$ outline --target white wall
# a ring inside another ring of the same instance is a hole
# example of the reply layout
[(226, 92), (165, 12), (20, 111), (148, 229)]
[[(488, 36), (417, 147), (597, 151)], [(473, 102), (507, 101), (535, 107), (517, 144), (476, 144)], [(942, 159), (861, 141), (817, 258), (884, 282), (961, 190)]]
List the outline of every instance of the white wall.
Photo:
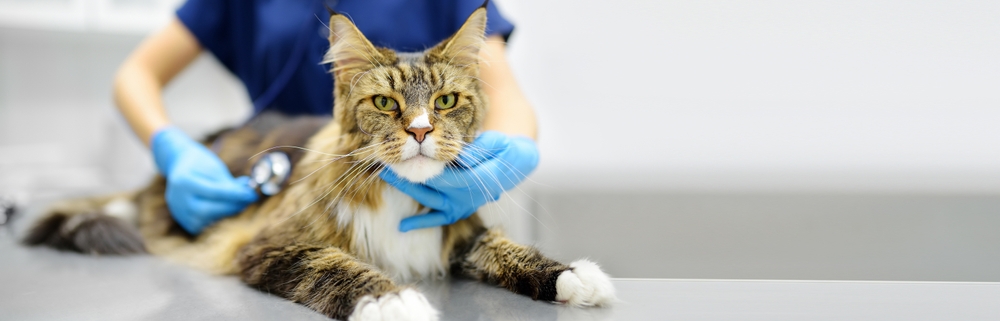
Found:
[(563, 189), (576, 186), (713, 190), (1000, 192), (1000, 39), (1000, 2), (990, 1), (614, 1), (501, 0), (502, 9), (518, 26), (509, 51), (516, 73), (541, 114), (543, 163), (538, 180)]

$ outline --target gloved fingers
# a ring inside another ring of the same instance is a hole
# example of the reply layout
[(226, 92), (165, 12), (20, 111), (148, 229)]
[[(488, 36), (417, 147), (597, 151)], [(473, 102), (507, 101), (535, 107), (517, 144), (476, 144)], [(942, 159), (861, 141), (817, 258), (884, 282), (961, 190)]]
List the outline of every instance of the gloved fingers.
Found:
[(188, 215), (177, 215), (172, 212), (174, 216), (175, 221), (187, 232), (192, 235), (196, 235), (200, 233), (204, 228), (208, 226), (204, 221), (194, 216)]
[(225, 176), (208, 178), (209, 177), (189, 177), (185, 184), (193, 194), (205, 199), (210, 199), (224, 201), (230, 201), (240, 203), (251, 203), (257, 200), (258, 196), (255, 190), (249, 187), (247, 183), (249, 181), (249, 177), (236, 179), (228, 177), (228, 172)]
[(151, 139), (151, 149), (153, 153), (155, 163), (160, 171), (165, 175), (171, 173), (178, 160), (186, 151), (195, 149), (200, 145), (185, 134), (180, 130), (172, 126), (162, 128), (154, 133)]
[(406, 218), (401, 221), (399, 228), (401, 232), (405, 232), (416, 229), (434, 227), (446, 225), (454, 223), (457, 219), (440, 211), (433, 211), (427, 214), (419, 215)]
[(185, 197), (168, 189), (165, 196), (168, 209), (175, 222), (177, 222), (184, 230), (193, 235), (197, 235), (206, 225), (201, 219), (197, 217), (189, 207), (190, 204)]
[(192, 211), (193, 216), (205, 221), (213, 222), (219, 219), (231, 216), (245, 209), (249, 202), (242, 202), (221, 200), (198, 198), (200, 197), (194, 197), (188, 201), (188, 206)]
[(498, 157), (494, 159), (496, 162), (493, 167), (517, 182), (521, 181), (537, 167), (539, 159), (539, 154), (535, 142), (527, 137), (520, 136), (511, 138), (507, 149), (500, 153)]
[[(510, 150), (511, 152), (504, 154), (504, 158), (514, 168), (518, 170), (522, 175), (526, 176), (532, 172), (537, 166), (539, 162), (539, 152), (536, 144), (532, 139), (521, 136), (517, 136), (512, 138), (511, 137)], [(519, 157), (511, 157), (516, 154)]]
[[(479, 180), (489, 185), (499, 183), (506, 191), (519, 183), (538, 166), (538, 152), (536, 144), (530, 139), (526, 137), (511, 137), (502, 144), (495, 144), (494, 147), (501, 147), (504, 143), (506, 148), (495, 153), (492, 158), (482, 160), (474, 166), (468, 166), (464, 168), (447, 168), (443, 174), (429, 180), (423, 184), (438, 189), (449, 187), (455, 187), (466, 186)], [(489, 141), (497, 141), (492, 137)]]
[(505, 134), (494, 131), (486, 131), (479, 135), (472, 143), (467, 145), (460, 151), (459, 156), (456, 161), (460, 166), (468, 168), (474, 167), (478, 164), (497, 156), (497, 154), (507, 149), (509, 142), (509, 137)]
[(498, 157), (487, 162), (476, 168), (477, 174), (481, 176), (488, 176), (492, 178), (494, 182), (500, 185), (504, 191), (512, 189), (526, 179), (529, 174), (534, 171), (537, 166), (539, 161), (537, 148), (533, 140), (526, 137), (513, 137), (509, 148)]
[(509, 165), (505, 164), (499, 159), (494, 159), (480, 165), (472, 170), (472, 174), (480, 179), (482, 188), (489, 199), (486, 201), (495, 201), (499, 199), (504, 192), (512, 188), (522, 181), (524, 177), (517, 174)]
[(446, 168), (442, 174), (427, 181), (423, 184), (436, 190), (463, 189), (471, 189), (474, 193), (485, 193), (489, 194), (489, 198), (494, 199), (498, 198), (500, 193), (516, 185), (524, 179), (523, 175), (518, 175), (517, 171), (500, 159), (492, 159), (477, 165), (475, 168)]
[(249, 183), (252, 179), (248, 176), (244, 175), (245, 176), (241, 176), (234, 178), (234, 182), (238, 185), (246, 186), (250, 187)]
[(446, 197), (438, 191), (418, 183), (414, 183), (400, 177), (388, 168), (381, 171), (380, 176), (384, 181), (413, 198), (419, 203), (425, 206), (433, 209), (444, 210), (448, 204)]
[(199, 233), (206, 227), (218, 220), (225, 217), (230, 216), (243, 210), (249, 203), (213, 200), (209, 199), (201, 199), (193, 195), (187, 194), (178, 195), (178, 193), (169, 193), (168, 189), (167, 198), (167, 205), (170, 212), (175, 221), (190, 234), (195, 235)]

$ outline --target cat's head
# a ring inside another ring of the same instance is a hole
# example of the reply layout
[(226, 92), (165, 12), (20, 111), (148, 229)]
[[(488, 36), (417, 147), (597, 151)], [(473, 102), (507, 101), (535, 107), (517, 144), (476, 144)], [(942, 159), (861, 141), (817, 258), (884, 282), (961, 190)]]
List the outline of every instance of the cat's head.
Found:
[(335, 81), (335, 119), (339, 124), (343, 133), (342, 140), (359, 149), (356, 153), (357, 157), (386, 164), (402, 177), (415, 182), (422, 182), (442, 172), (445, 166), (456, 159), (464, 144), (472, 141), (480, 128), (486, 112), (487, 102), (479, 81), (479, 52), (485, 41), (486, 10), (485, 6), (475, 10), (456, 33), (439, 44), (422, 52), (402, 53), (374, 46), (347, 17), (334, 13), (330, 19), (330, 48), (324, 59), (326, 63), (331, 63)]

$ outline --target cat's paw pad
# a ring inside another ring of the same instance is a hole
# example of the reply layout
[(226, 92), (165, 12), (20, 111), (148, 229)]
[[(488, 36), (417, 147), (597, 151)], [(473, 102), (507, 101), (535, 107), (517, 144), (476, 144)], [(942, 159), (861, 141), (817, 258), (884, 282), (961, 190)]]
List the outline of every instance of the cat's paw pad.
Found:
[(424, 295), (413, 289), (406, 289), (398, 293), (385, 294), (377, 299), (371, 296), (366, 296), (360, 299), (356, 305), (353, 314), (347, 319), (350, 321), (371, 321), (394, 320), (421, 321), (433, 321), (438, 320), (438, 311), (432, 307)]
[(608, 275), (604, 273), (596, 263), (583, 259), (570, 264), (571, 270), (564, 271), (558, 277), (556, 281), (556, 301), (579, 307), (586, 306), (601, 306), (608, 305), (617, 300), (614, 292), (614, 288)]

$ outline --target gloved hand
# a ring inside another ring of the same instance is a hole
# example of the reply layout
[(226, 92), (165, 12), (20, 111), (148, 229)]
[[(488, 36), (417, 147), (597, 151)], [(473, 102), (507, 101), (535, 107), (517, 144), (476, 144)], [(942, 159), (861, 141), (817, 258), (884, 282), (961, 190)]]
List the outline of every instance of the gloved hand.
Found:
[(498, 200), (504, 191), (509, 190), (525, 179), (537, 166), (539, 158), (538, 150), (534, 141), (525, 137), (510, 137), (500, 132), (488, 131), (483, 133), (471, 144), (462, 149), (458, 161), (459, 167), (448, 166), (441, 175), (430, 179), (422, 184), (410, 182), (398, 176), (387, 167), (380, 174), (382, 179), (412, 197), (421, 204), (432, 210), (427, 214), (409, 217), (402, 220), (399, 229), (404, 232), (415, 229), (451, 224), (474, 213), (477, 209), (488, 202)]
[(225, 164), (214, 154), (202, 145), (196, 142), (175, 127), (167, 127), (156, 132), (151, 140), (151, 147), (157, 167), (167, 180), (165, 198), (171, 214), (181, 227), (193, 235), (200, 233), (204, 228), (223, 218), (239, 212), (258, 198), (256, 192), (248, 186), (249, 177), (233, 178)]

